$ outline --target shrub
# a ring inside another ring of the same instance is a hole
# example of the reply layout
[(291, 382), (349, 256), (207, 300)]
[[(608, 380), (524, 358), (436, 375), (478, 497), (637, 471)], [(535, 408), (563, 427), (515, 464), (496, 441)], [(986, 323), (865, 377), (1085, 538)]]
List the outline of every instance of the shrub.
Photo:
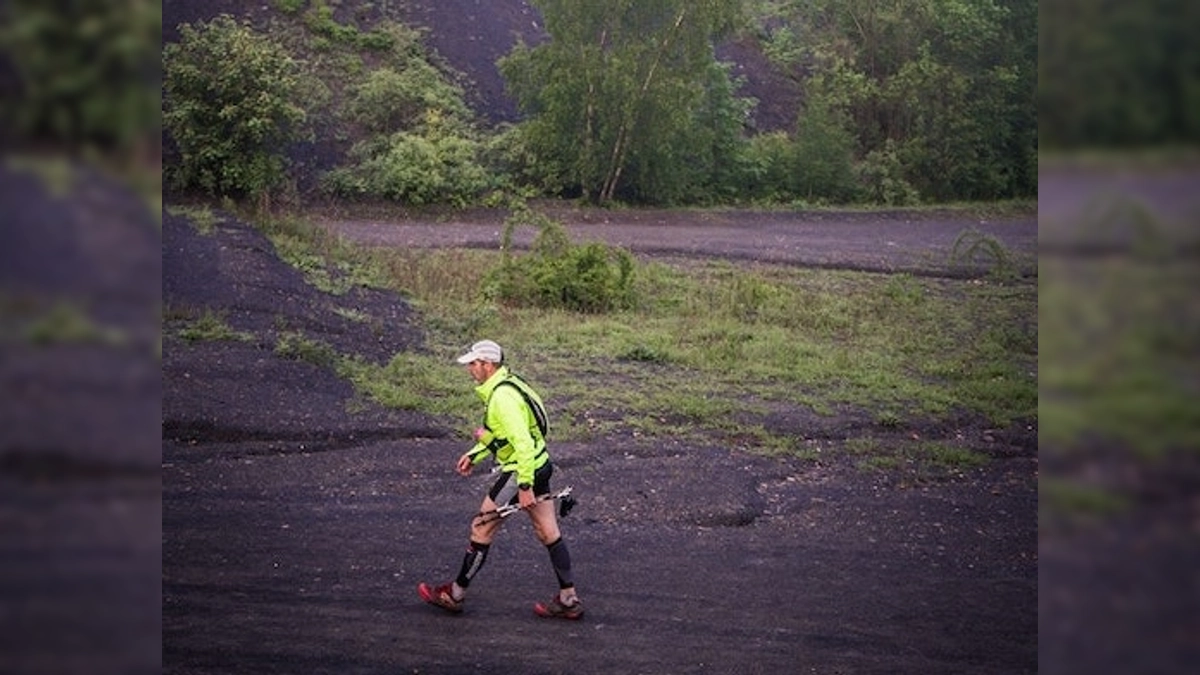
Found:
[(753, 198), (769, 201), (786, 201), (791, 194), (791, 178), (789, 166), (793, 149), (791, 141), (784, 132), (769, 132), (756, 135), (751, 138), (745, 151), (745, 194)]
[(302, 138), (305, 113), (294, 101), (302, 83), (296, 63), (283, 46), (224, 14), (207, 23), (182, 26), (180, 43), (163, 46), (164, 89), (163, 122), (179, 149), (179, 164), (169, 168), (175, 186), (186, 189), (197, 188), (216, 196), (240, 197), (264, 195), (284, 180), (284, 151), (287, 143)]
[(360, 159), (355, 165), (335, 169), (322, 178), (323, 187), (332, 194), (345, 197), (379, 197), (396, 200), (415, 205), (440, 204), (467, 205), (490, 187), (488, 174), (475, 159), (479, 145), (471, 139), (457, 136), (427, 136), (401, 131), (385, 139), (359, 143), (351, 152), (351, 157)]
[(904, 176), (904, 167), (894, 142), (889, 138), (882, 149), (871, 150), (858, 168), (859, 178), (871, 201), (892, 206), (905, 206), (919, 204), (920, 194)]
[(39, 141), (125, 153), (144, 143), (153, 143), (158, 134), (161, 109), (157, 73), (161, 36), (161, 3), (138, 0), (116, 3), (96, 1), (49, 3), (31, 0), (12, 0), (0, 4), (0, 97), (4, 102), (0, 109), (0, 136), (10, 133)]
[(852, 162), (856, 139), (848, 130), (848, 122), (830, 106), (818, 100), (810, 103), (804, 114), (799, 118), (794, 149), (795, 155), (793, 174), (795, 182), (792, 187), (799, 198), (842, 203), (855, 200), (857, 190)]
[[(520, 211), (507, 221), (505, 236), (505, 259), (489, 278), (488, 285), (497, 301), (508, 304), (591, 313), (600, 313), (631, 307), (634, 302), (633, 280), (634, 264), (632, 256), (628, 252), (599, 243), (580, 245), (571, 244), (562, 225), (542, 216)], [(511, 257), (509, 244), (513, 229), (520, 224), (535, 224), (541, 229), (530, 254), (520, 257)]]
[(371, 72), (364, 81), (355, 88), (348, 104), (351, 119), (372, 133), (390, 133), (418, 128), (426, 121), (430, 111), (438, 111), (440, 120), (466, 120), (470, 113), (464, 102), (462, 90), (449, 82), (432, 66), (425, 61), (413, 59), (401, 70), (385, 67)]

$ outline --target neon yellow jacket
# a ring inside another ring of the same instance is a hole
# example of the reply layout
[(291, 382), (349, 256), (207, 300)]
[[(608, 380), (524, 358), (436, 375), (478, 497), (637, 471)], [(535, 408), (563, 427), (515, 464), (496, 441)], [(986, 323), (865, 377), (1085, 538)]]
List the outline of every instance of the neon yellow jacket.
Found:
[[(496, 463), (506, 472), (515, 471), (518, 484), (532, 484), (534, 472), (549, 460), (549, 455), (534, 415), (519, 392), (512, 386), (499, 387), (500, 383), (510, 378), (511, 374), (507, 366), (501, 366), (490, 378), (475, 388), (476, 393), (485, 403), (484, 427), (487, 431), (469, 452), (473, 464), (478, 464), (494, 450)], [(513, 377), (510, 382), (522, 389), (541, 406), (541, 397), (523, 382)]]

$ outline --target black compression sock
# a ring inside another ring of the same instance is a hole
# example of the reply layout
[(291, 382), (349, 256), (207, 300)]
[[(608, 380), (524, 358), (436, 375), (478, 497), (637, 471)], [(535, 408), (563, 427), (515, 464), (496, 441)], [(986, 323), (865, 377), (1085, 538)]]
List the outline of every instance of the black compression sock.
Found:
[(468, 587), (472, 579), (479, 571), (485, 562), (490, 545), (471, 541), (462, 562), (459, 574), (455, 581), (458, 585), (464, 589)]
[(574, 587), (571, 570), (571, 562), (568, 548), (564, 540), (561, 537), (556, 540), (547, 546), (553, 568), (558, 579), (560, 588), (569, 588)]

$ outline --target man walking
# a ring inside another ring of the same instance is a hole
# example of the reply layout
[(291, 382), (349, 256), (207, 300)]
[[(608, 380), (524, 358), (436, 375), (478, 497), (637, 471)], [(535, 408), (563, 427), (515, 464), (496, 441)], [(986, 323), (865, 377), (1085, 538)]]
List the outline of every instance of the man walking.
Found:
[(474, 466), (492, 454), (501, 474), (483, 498), (479, 515), (472, 520), (468, 546), (457, 577), (451, 582), (435, 587), (420, 583), (417, 591), (424, 601), (453, 613), (460, 613), (463, 609), (466, 591), (486, 560), (489, 548), (503, 521), (500, 517), (485, 518), (483, 514), (494, 513), (499, 506), (518, 504), (530, 517), (535, 534), (547, 550), (560, 589), (548, 603), (535, 603), (534, 610), (539, 616), (578, 619), (583, 615), (583, 606), (577, 595), (572, 577), (570, 554), (559, 530), (554, 499), (548, 499), (553, 468), (546, 444), (543, 406), (540, 396), (505, 365), (502, 348), (490, 339), (474, 343), (468, 352), (458, 358), (477, 384), (475, 391), (485, 403), (484, 424), (475, 431), (476, 445), (457, 459), (456, 470), (462, 476), (470, 475)]

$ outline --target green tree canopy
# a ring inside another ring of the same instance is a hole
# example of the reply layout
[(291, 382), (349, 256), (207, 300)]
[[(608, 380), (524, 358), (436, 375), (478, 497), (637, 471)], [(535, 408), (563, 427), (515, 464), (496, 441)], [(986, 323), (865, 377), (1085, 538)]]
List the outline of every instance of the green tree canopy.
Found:
[(224, 14), (206, 23), (182, 26), (180, 43), (166, 45), (163, 50), (164, 87), (163, 122), (178, 147), (180, 159), (172, 179), (182, 188), (199, 188), (218, 196), (263, 196), (285, 178), (285, 149), (288, 142), (302, 138), (305, 112), (295, 101), (302, 80), (296, 61), (281, 44)]
[(1194, 145), (1200, 140), (1200, 42), (1195, 37), (1200, 20), (1200, 4), (1192, 0), (1153, 0), (1145, 2), (1124, 2), (1093, 0), (1042, 0), (1039, 17), (1038, 94), (1042, 146), (1055, 148), (1152, 146), (1179, 142)]
[[(861, 175), (910, 184), (924, 196), (935, 200), (996, 198), (1032, 194), (1036, 189), (1037, 113), (1035, 108), (1037, 17), (1037, 0), (765, 0), (759, 5), (768, 52), (790, 69), (803, 74), (810, 108), (840, 111), (848, 116), (850, 132), (858, 139), (858, 155), (866, 162)], [(871, 158), (894, 158), (902, 176)], [(878, 192), (880, 185), (866, 185), (869, 191)]]
[(10, 0), (0, 3), (0, 59), (10, 66), (17, 81), (0, 108), (0, 121), (8, 130), (44, 142), (96, 147), (106, 150), (126, 151), (159, 135), (160, 107), (157, 64), (161, 40), (161, 3), (139, 0), (115, 3), (104, 0), (47, 3), (41, 0)]
[[(526, 131), (529, 147), (548, 164), (564, 172), (553, 181), (576, 188), (591, 201), (605, 202), (622, 195), (638, 200), (664, 201), (676, 196), (688, 183), (689, 147), (694, 147), (702, 111), (720, 110), (706, 97), (714, 72), (713, 41), (736, 27), (742, 4), (736, 0), (601, 0), (583, 3), (564, 0), (535, 0), (534, 4), (541, 12), (551, 39), (535, 48), (519, 45), (499, 63), (509, 87), (528, 118)], [(710, 138), (707, 147), (721, 147)], [(721, 125), (729, 121), (729, 116), (720, 116)]]

